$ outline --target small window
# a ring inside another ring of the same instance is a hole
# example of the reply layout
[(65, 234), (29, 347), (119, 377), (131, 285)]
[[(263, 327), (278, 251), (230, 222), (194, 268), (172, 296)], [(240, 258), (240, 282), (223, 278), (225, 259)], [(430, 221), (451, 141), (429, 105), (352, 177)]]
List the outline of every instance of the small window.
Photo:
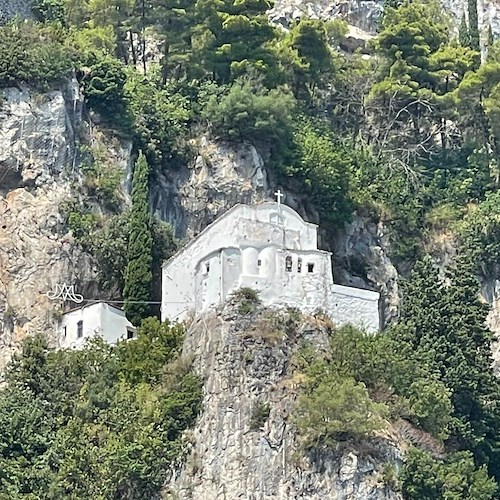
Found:
[(302, 272), (302, 259), (300, 258), (298, 258), (297, 267), (297, 272), (300, 273)]
[(205, 265), (205, 273), (207, 273), (208, 274), (210, 270), (210, 264), (208, 261)]
[(67, 334), (67, 326), (64, 326), (63, 331), (63, 338), (66, 338)]
[(314, 271), (314, 263), (309, 263), (307, 264), (308, 270), (309, 273), (313, 273)]
[(291, 256), (287, 256), (285, 260), (285, 271), (287, 272), (291, 272), (292, 270), (292, 258)]
[(261, 259), (258, 259), (257, 264), (259, 267), (260, 267), (262, 263)]
[(79, 338), (83, 337), (83, 322), (81, 319), (77, 324), (77, 338)]
[(130, 329), (127, 329), (127, 340), (133, 339), (134, 337), (134, 331)]

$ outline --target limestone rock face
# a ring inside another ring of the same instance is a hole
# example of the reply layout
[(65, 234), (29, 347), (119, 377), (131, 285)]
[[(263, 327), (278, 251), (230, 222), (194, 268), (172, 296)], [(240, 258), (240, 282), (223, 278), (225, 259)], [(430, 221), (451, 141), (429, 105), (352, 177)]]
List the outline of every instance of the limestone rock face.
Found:
[(380, 311), (384, 325), (396, 318), (399, 305), (398, 272), (392, 263), (388, 255), (388, 235), (382, 223), (375, 224), (355, 215), (351, 223), (347, 223), (342, 231), (337, 231), (331, 239), (333, 248), (334, 272), (334, 281), (340, 284), (362, 288), (375, 288), (381, 295)]
[(0, 0), (0, 25), (5, 23), (14, 18), (17, 17), (24, 19), (32, 17), (31, 4), (31, 0)]
[(328, 20), (338, 18), (345, 20), (349, 24), (358, 28), (368, 33), (374, 33), (382, 12), (382, 1), (362, 0), (277, 0), (273, 7), (269, 12), (269, 17), (272, 22), (287, 28), (290, 23), (304, 17)]
[[(337, 18), (345, 20), (348, 24), (360, 29), (367, 34), (375, 34), (383, 9), (383, 0), (277, 0), (269, 14), (271, 21), (286, 28), (292, 21), (305, 17), (327, 20)], [(478, 0), (478, 19), (480, 28), (482, 32), (484, 41), (489, 25), (496, 36), (500, 35), (500, 3), (496, 0)], [(457, 29), (464, 12), (467, 13), (467, 0), (441, 0), (444, 10), (453, 20)]]
[[(401, 451), (395, 439), (388, 436), (378, 438), (362, 452), (352, 446), (346, 446), (335, 452), (319, 451), (308, 455), (303, 452), (291, 421), (291, 414), (296, 396), (297, 381), (290, 368), (291, 359), (304, 339), (323, 350), (328, 343), (326, 331), (321, 324), (294, 322), (293, 313), (262, 311), (246, 316), (239, 315), (229, 304), (220, 313), (199, 318), (188, 330), (183, 354), (189, 358), (194, 356), (194, 368), (204, 379), (203, 415), (190, 436), (193, 444), (189, 458), (172, 483), (166, 498), (191, 499), (304, 500), (346, 499), (373, 500), (402, 498), (383, 483), (381, 473), (384, 463), (401, 464)], [(259, 419), (257, 409), (268, 404), (269, 412)]]
[(60, 208), (63, 203), (73, 199), (72, 174), (74, 151), (74, 124), (78, 121), (81, 102), (77, 84), (73, 82), (63, 91), (57, 90), (41, 96), (23, 87), (4, 90), (5, 102), (0, 109), (0, 372), (21, 339), (28, 335), (38, 333), (51, 334), (55, 315), (60, 307), (55, 303), (51, 303), (44, 293), (52, 289), (56, 283), (64, 281), (71, 283), (89, 281), (93, 275), (88, 258), (73, 245), (73, 240), (66, 230)]
[(152, 199), (153, 209), (165, 220), (171, 223), (179, 238), (189, 238), (198, 233), (219, 215), (238, 203), (252, 204), (268, 199), (271, 194), (263, 159), (254, 146), (249, 144), (234, 146), (211, 140), (202, 135), (192, 146), (196, 154), (190, 165), (177, 172), (164, 173), (152, 190)]

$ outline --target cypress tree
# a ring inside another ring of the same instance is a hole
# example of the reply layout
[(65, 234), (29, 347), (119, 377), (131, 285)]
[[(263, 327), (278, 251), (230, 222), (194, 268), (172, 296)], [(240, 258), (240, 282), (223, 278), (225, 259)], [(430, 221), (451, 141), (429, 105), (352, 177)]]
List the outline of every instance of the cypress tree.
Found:
[(477, 0), (468, 0), (468, 16), (469, 24), (470, 48), (479, 52), (480, 48), (479, 26), (478, 23)]
[(467, 23), (465, 13), (463, 13), (461, 21), (459, 28), (459, 43), (464, 47), (470, 47), (471, 42), (470, 37), (469, 29)]
[(492, 29), (491, 24), (488, 25), (487, 41), (488, 47), (490, 47), (494, 44), (495, 40), (495, 38)]
[(147, 314), (150, 308), (147, 302), (151, 300), (152, 278), (152, 247), (153, 241), (148, 203), (149, 191), (149, 167), (145, 157), (141, 151), (134, 169), (132, 192), (132, 206), (130, 220), (130, 229), (127, 253), (127, 263), (125, 274), (124, 299), (125, 303), (124, 308), (128, 318), (133, 324), (138, 325)]
[(500, 429), (500, 385), (492, 370), (491, 345), (492, 335), (485, 325), (488, 307), (479, 300), (479, 283), (476, 277), (478, 256), (467, 248), (457, 261), (457, 265), (448, 272), (447, 280), (441, 280), (429, 257), (415, 265), (411, 278), (404, 286), (404, 290), (399, 328), (395, 330), (395, 338), (399, 343), (400, 351), (423, 366), (431, 377), (435, 376), (450, 390), (453, 407), (451, 435), (448, 441), (448, 449), (468, 449), (472, 451), (478, 463), (487, 463), (491, 474), (500, 477), (500, 460), (498, 436)]
[(462, 448), (468, 448), (472, 450), (478, 462), (488, 464), (491, 473), (498, 478), (500, 470), (498, 447), (498, 433), (500, 429), (500, 385), (491, 368), (492, 362), (491, 343), (494, 337), (485, 325), (489, 307), (479, 300), (479, 281), (476, 276), (478, 258), (474, 252), (467, 252), (459, 257), (456, 267), (449, 274), (449, 284), (445, 295), (449, 321), (448, 344), (452, 349), (447, 350), (444, 365), (443, 381), (453, 392), (452, 400), (455, 410), (455, 414), (462, 422), (457, 441)]

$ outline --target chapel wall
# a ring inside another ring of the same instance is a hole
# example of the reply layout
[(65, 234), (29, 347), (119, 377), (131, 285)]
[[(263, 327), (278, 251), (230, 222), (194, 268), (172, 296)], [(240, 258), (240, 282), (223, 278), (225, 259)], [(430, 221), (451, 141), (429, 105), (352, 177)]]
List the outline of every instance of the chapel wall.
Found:
[(376, 292), (338, 285), (333, 285), (330, 296), (330, 302), (328, 310), (330, 316), (334, 322), (339, 326), (350, 323), (371, 333), (374, 333), (380, 330), (379, 303), (378, 305), (379, 294)]

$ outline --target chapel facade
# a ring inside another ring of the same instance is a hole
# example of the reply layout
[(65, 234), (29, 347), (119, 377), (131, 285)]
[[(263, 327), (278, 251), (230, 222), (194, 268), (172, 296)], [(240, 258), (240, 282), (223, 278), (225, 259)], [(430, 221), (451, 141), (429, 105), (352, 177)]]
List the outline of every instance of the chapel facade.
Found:
[(242, 287), (248, 287), (260, 291), (259, 296), (265, 306), (282, 305), (295, 307), (306, 313), (322, 310), (339, 326), (350, 323), (372, 332), (380, 330), (380, 322), (377, 292), (334, 284), (330, 252), (318, 250), (317, 225), (303, 221), (301, 216), (288, 206), (275, 202), (267, 202), (252, 206), (239, 204), (233, 207), (206, 228), (194, 239), (163, 265), (162, 274), (162, 319), (181, 321), (191, 313), (198, 314), (226, 301), (232, 292)]

